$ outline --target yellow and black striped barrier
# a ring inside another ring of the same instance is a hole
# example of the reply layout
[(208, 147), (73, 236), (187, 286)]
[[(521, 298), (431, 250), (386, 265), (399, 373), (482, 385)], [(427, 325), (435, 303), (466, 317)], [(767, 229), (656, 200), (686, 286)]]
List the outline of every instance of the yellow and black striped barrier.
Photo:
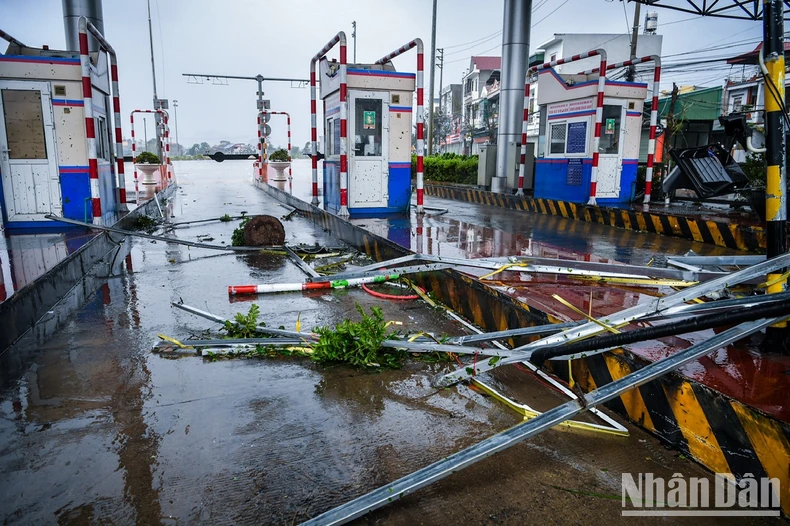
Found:
[[(779, 479), (781, 492), (780, 498), (784, 515), (790, 515), (790, 424), (742, 403), (702, 384), (678, 374), (673, 373), (628, 392), (606, 404), (609, 409), (615, 411), (716, 473), (730, 473), (739, 478), (749, 473), (758, 479), (765, 476)], [(472, 323), (488, 332), (560, 321), (551, 316), (473, 278), (449, 269), (415, 275), (414, 281), (437, 299)], [(339, 239), (376, 260), (381, 261), (411, 254), (408, 250), (347, 221), (311, 205), (265, 183), (255, 183), (258, 187), (280, 201), (296, 208), (304, 215)], [(647, 362), (623, 348), (590, 356), (572, 362), (573, 380), (585, 391), (593, 390), (637, 370)], [(543, 200), (530, 200), (543, 202), (542, 207), (570, 210), (569, 204)], [(512, 347), (529, 343), (529, 338), (520, 337), (504, 342)], [(567, 381), (569, 372), (566, 364), (556, 369), (555, 374)], [(488, 197), (504, 204), (507, 196)], [(577, 210), (595, 208), (573, 205)]]
[(661, 213), (592, 206), (540, 198), (522, 197), (512, 195), (495, 193), (475, 188), (450, 185), (425, 183), (425, 195), (515, 210), (526, 211), (616, 227), (639, 232), (646, 232), (686, 239), (744, 251), (759, 251), (766, 248), (766, 236), (763, 228)]

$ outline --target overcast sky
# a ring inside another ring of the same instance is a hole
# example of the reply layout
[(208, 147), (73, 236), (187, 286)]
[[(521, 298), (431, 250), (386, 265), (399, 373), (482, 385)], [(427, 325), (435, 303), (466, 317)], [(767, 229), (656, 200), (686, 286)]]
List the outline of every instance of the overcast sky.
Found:
[[(357, 21), (357, 61), (370, 63), (419, 35), (426, 44), (426, 69), (430, 66), (431, 0), (402, 0), (398, 3), (370, 0), (151, 0), (159, 97), (178, 100), (179, 142), (187, 147), (202, 140), (213, 144), (222, 139), (238, 142), (252, 142), (256, 134), (255, 82), (230, 80), (228, 85), (190, 84), (182, 73), (308, 78), (310, 58), (342, 29), (349, 37), (348, 59), (352, 60), (351, 21)], [(500, 55), (501, 35), (484, 40), (502, 29), (503, 0), (438, 0), (437, 46), (447, 48), (443, 83), (459, 82), (471, 55)], [(104, 0), (105, 35), (118, 53), (122, 115), (135, 108), (151, 108), (152, 89), (145, 0)], [(628, 21), (621, 0), (536, 0), (531, 39), (532, 51), (556, 33), (625, 33), (633, 17), (634, 4), (626, 5)], [(659, 8), (659, 33), (663, 35), (663, 56), (701, 50), (731, 42), (742, 43), (723, 52), (735, 54), (752, 49), (761, 37), (761, 23), (697, 17)], [(61, 0), (0, 0), (0, 27), (28, 45), (65, 48)], [(291, 88), (287, 83), (267, 82), (263, 88), (274, 109), (291, 113), (293, 144), (301, 146), (309, 139), (309, 89)], [(721, 85), (727, 70), (701, 72), (664, 73), (662, 81), (670, 86), (673, 79), (680, 84)], [(286, 145), (284, 117), (272, 117), (273, 143)], [(395, 60), (398, 71), (415, 71), (417, 54), (412, 51)], [(128, 121), (124, 118), (124, 137), (130, 136)], [(426, 101), (429, 76), (426, 72)], [(722, 49), (709, 54), (721, 56)]]

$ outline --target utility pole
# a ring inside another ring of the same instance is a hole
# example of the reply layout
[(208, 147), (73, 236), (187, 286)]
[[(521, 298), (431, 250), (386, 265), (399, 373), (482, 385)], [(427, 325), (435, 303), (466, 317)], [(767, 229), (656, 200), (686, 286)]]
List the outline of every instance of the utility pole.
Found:
[(434, 97), (436, 58), (436, 31), (437, 9), (437, 0), (433, 0), (432, 19), (431, 63), (431, 77), (429, 93), (429, 116), (430, 114), (428, 132), (428, 154), (429, 156), (433, 154), (433, 143), (435, 122), (433, 109)]
[(181, 147), (178, 140), (178, 126), (177, 113), (178, 101), (174, 99), (173, 101), (174, 111), (174, 119), (176, 147), (178, 149), (179, 155), (183, 155), (183, 152), (181, 151)]
[(356, 21), (352, 21), (352, 27), (353, 49), (353, 62), (356, 63)]
[[(444, 49), (440, 47), (437, 51), (438, 55), (439, 54), (437, 67), (438, 67), (440, 72), (439, 93), (439, 103), (438, 110), (439, 120), (437, 126), (443, 126), (444, 114), (442, 110), (442, 98), (443, 76), (443, 59)], [(445, 138), (447, 137), (439, 137), (438, 139)], [(432, 137), (436, 137), (433, 134)], [(438, 145), (437, 143), (437, 148), (438, 150)]]
[[(636, 58), (638, 37), (639, 35), (639, 28), (641, 3), (636, 1), (635, 5), (634, 20), (631, 41), (630, 58), (632, 60)], [(632, 83), (635, 79), (636, 70), (634, 65), (630, 65), (626, 74), (626, 80)]]
[[(764, 58), (765, 93), (766, 177), (766, 221), (767, 255), (769, 259), (782, 255), (788, 250), (787, 235), (787, 208), (786, 139), (783, 119), (786, 115), (785, 92), (784, 26), (784, 5), (782, 0), (765, 0), (763, 4), (763, 24), (764, 38), (762, 50)], [(766, 336), (761, 347), (764, 352), (783, 352), (790, 355), (790, 342), (788, 342), (788, 325), (785, 321), (766, 328)], [(779, 269), (767, 276), (768, 286), (766, 292), (770, 294), (781, 293), (786, 289), (787, 280), (784, 269)]]

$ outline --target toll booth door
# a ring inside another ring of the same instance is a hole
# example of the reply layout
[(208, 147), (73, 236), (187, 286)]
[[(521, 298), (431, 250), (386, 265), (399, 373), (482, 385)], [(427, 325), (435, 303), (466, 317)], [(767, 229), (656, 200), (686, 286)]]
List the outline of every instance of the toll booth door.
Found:
[(615, 100), (610, 104), (605, 103), (603, 107), (603, 117), (601, 137), (599, 147), (599, 163), (597, 177), (597, 190), (595, 198), (619, 198), (622, 164), (622, 150), (624, 139), (624, 129), (625, 107)]
[(47, 221), (43, 216), (48, 213), (62, 214), (61, 193), (56, 155), (54, 126), (49, 83), (43, 82), (5, 81), (0, 83), (0, 175), (4, 197), (3, 203), (8, 221)]
[(388, 206), (388, 194), (389, 98), (389, 92), (374, 92), (350, 91), (349, 137), (350, 141), (349, 166), (348, 204), (350, 208), (375, 208)]

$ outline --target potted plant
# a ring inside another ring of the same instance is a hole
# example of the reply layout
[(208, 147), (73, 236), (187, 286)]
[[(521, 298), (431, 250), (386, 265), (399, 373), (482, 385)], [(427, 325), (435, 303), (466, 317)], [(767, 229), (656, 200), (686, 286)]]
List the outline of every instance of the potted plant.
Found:
[(158, 156), (152, 152), (142, 151), (135, 159), (135, 168), (144, 174), (142, 184), (157, 184), (152, 175), (160, 169), (161, 162)]
[(269, 158), (269, 164), (276, 170), (276, 175), (272, 179), (276, 181), (284, 181), (287, 179), (283, 171), (291, 165), (291, 161), (290, 156), (285, 149), (279, 149), (273, 152)]

